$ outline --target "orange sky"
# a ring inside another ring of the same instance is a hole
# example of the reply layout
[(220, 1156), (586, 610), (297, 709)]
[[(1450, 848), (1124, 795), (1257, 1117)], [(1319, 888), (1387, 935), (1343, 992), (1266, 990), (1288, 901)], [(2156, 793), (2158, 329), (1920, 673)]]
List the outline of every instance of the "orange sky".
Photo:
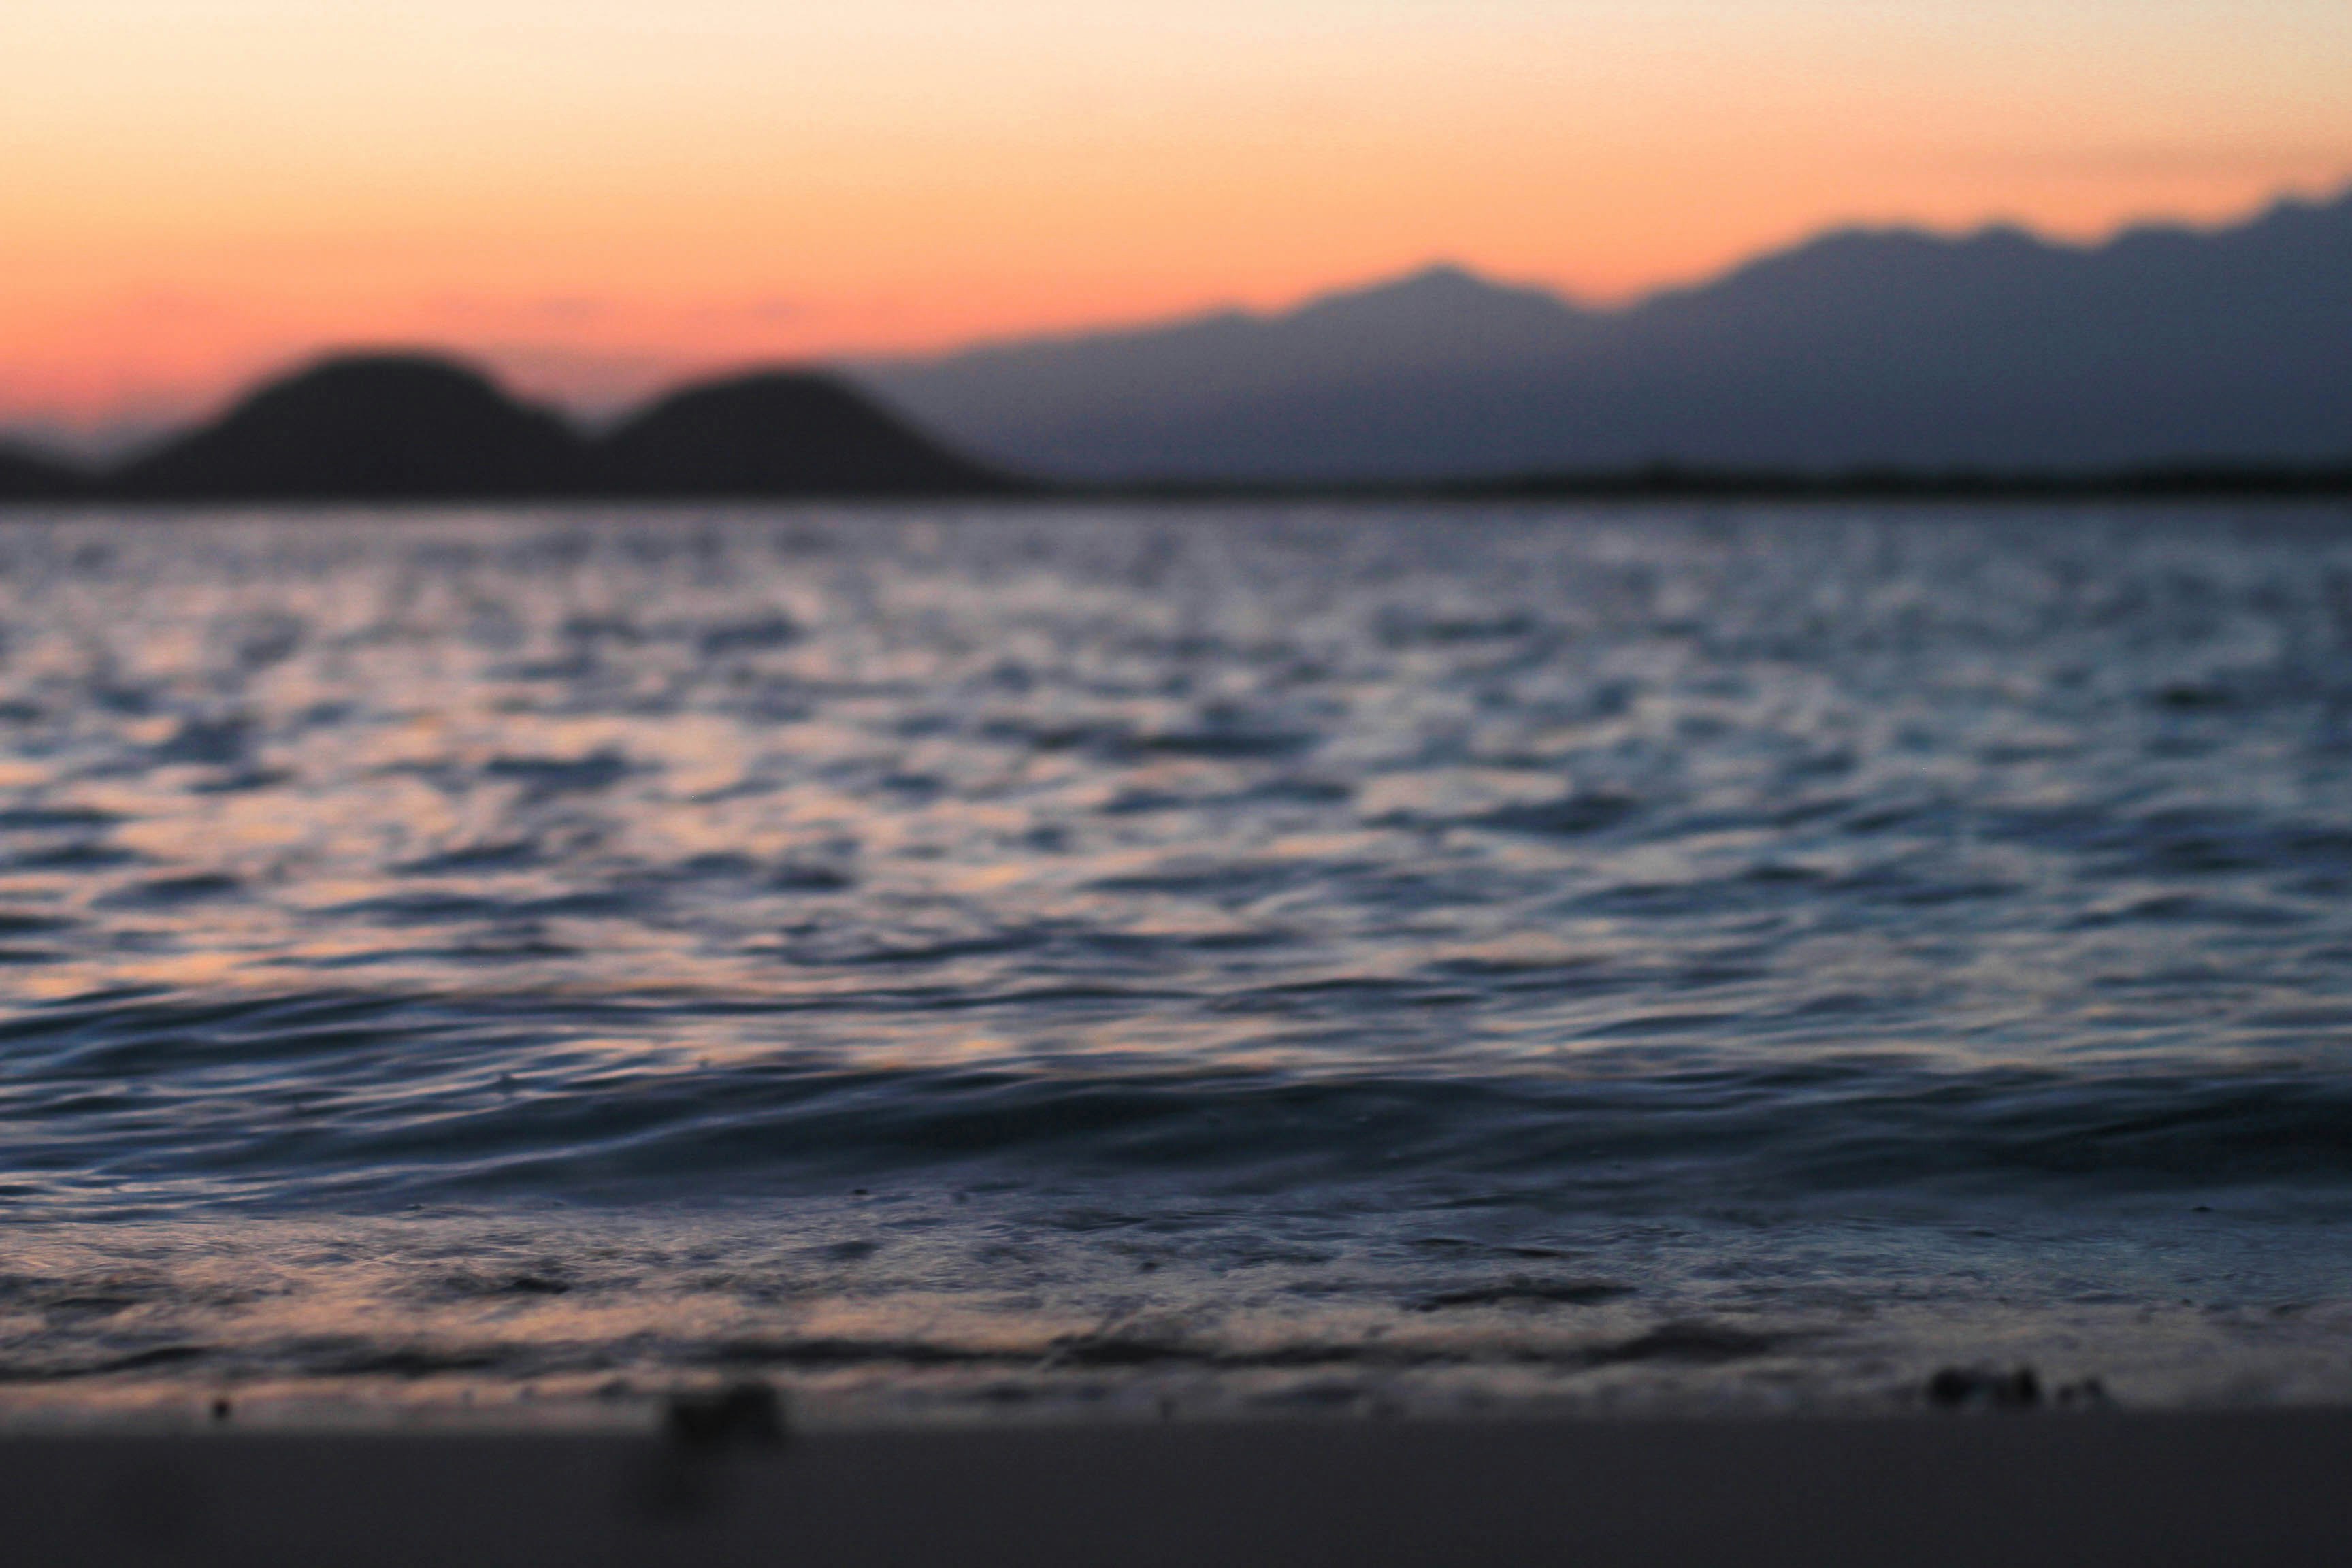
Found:
[(1601, 299), (1693, 277), (1833, 222), (1909, 220), (1953, 228), (2000, 217), (2085, 237), (2138, 216), (2234, 217), (2282, 191), (2326, 192), (2352, 178), (2352, 5), (2332, 0), (1216, 0), (1153, 8), (1054, 0), (864, 0), (856, 8), (753, 0), (8, 0), (0, 13), (0, 423), (89, 431), (184, 413), (252, 375), (326, 345), (429, 342), (486, 355), (527, 389), (605, 405), (686, 371), (758, 359), (936, 346), (1030, 331), (1160, 317), (1227, 301), (1270, 305), (1443, 258)]

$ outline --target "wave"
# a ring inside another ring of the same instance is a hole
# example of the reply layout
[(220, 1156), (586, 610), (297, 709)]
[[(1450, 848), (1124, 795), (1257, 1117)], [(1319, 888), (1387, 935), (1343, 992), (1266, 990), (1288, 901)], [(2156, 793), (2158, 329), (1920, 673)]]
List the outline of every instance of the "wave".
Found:
[(2228, 1068), (1942, 1066), (1893, 1055), (1740, 1061), (1604, 1043), (1550, 1070), (1249, 1070), (1094, 1059), (961, 1068), (860, 1063), (851, 1052), (781, 1048), (724, 1058), (596, 1049), (593, 1025), (688, 1027), (700, 1005), (677, 996), (583, 1003), (321, 993), (204, 1005), (159, 996), (98, 998), (20, 1014), (0, 1026), (0, 1112), (11, 1129), (0, 1181), (61, 1198), (89, 1184), (289, 1204), (497, 1194), (646, 1199), (911, 1178), (1127, 1177), (1261, 1191), (1341, 1184), (1470, 1186), (1641, 1211), (1725, 1198), (1980, 1191), (2013, 1196), (2278, 1184), (2334, 1188), (2352, 1181), (2352, 1074), (2298, 1062)]

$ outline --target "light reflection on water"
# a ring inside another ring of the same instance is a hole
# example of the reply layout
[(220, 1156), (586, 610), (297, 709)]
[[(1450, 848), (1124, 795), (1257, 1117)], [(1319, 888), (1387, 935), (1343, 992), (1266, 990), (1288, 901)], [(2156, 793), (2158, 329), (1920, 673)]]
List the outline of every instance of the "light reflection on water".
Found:
[(1, 1372), (17, 1405), (226, 1384), (395, 1396), (643, 1390), (683, 1374), (759, 1369), (849, 1409), (1459, 1406), (1482, 1400), (1874, 1402), (1947, 1359), (2029, 1357), (2146, 1400), (2344, 1396), (2352, 888), (2352, 533), (2329, 511), (1851, 510), (1006, 510), (17, 518), (0, 530), (0, 971), (16, 1004), (0, 1027)]

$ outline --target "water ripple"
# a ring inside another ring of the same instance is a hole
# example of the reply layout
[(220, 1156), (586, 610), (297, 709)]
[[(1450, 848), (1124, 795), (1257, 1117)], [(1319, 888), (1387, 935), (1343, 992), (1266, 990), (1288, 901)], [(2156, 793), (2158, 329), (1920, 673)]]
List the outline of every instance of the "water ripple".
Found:
[[(1006, 510), (11, 518), (0, 541), (0, 1205), (36, 1266), (0, 1283), (0, 1375), (27, 1385), (219, 1376), (405, 1381), (743, 1363), (940, 1378), (983, 1403), (1088, 1376), (1210, 1376), (1239, 1400), (1322, 1400), (1284, 1367), (1561, 1389), (1703, 1376), (1852, 1390), (1978, 1321), (2046, 1344), (2126, 1343), (2182, 1397), (2208, 1364), (2311, 1392), (2305, 1325), (2333, 1321), (2352, 1176), (2352, 807), (2341, 784), (2352, 711), (2352, 535), (2336, 511)], [(2166, 1303), (2252, 1292), (2280, 1310), (2155, 1330)], [(1875, 1339), (1855, 1325), (1948, 1296), (1972, 1310)], [(771, 1260), (697, 1294), (715, 1237)], [(317, 1228), (378, 1226), (393, 1266)], [(2238, 1220), (2177, 1235), (2150, 1215), (2211, 1212)], [(1740, 1344), (1721, 1357), (1629, 1347)]]

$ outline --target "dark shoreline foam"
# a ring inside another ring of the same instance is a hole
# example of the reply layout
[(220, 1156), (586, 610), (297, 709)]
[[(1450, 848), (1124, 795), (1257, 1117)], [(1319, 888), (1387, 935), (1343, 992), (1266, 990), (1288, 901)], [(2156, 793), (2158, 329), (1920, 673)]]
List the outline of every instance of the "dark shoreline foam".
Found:
[(983, 1564), (1322, 1565), (1518, 1563), (2033, 1565), (2315, 1564), (2352, 1554), (2352, 1494), (2341, 1483), (2352, 1448), (2352, 1411), (1691, 1421), (1094, 1425), (793, 1434), (779, 1446), (715, 1447), (626, 1435), (320, 1433), (0, 1436), (0, 1507), (15, 1561), (109, 1568), (138, 1564), (537, 1565), (664, 1563)]

